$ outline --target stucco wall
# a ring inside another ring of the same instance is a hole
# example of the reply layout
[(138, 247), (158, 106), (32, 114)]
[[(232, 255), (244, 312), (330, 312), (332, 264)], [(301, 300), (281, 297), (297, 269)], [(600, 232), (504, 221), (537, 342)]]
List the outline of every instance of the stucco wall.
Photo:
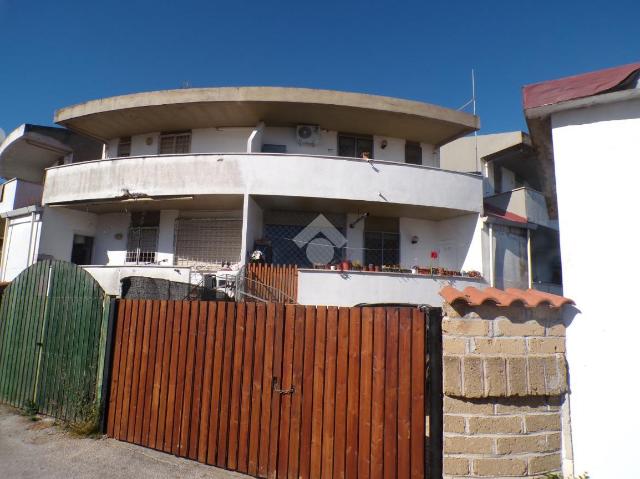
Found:
[(243, 242), (241, 254), (241, 261), (246, 260), (253, 251), (255, 241), (263, 236), (263, 210), (250, 195), (246, 195), (244, 200), (243, 221)]
[(37, 258), (40, 235), (42, 223), (40, 213), (35, 213), (32, 220), (32, 214), (26, 214), (22, 216), (6, 219), (7, 223), (6, 235), (3, 242), (3, 266), (1, 278), (2, 281), (11, 281), (21, 272), (27, 267), (35, 262)]
[(73, 244), (73, 239), (75, 234), (95, 237), (97, 222), (97, 215), (81, 211), (64, 208), (45, 208), (43, 214), (42, 231), (39, 250), (39, 255), (47, 255), (55, 259), (66, 261), (70, 261)]
[(618, 281), (614, 279), (640, 270), (640, 258), (632, 213), (637, 203), (637, 182), (640, 175), (640, 100), (621, 102), (556, 113), (552, 117), (553, 138), (563, 272), (564, 295), (575, 301), (580, 311), (567, 334), (567, 348), (570, 372), (572, 421), (576, 474), (587, 470), (592, 478), (631, 477), (637, 469), (637, 444), (629, 434), (640, 429), (640, 417), (637, 412), (640, 383), (633, 379), (637, 362), (637, 339), (640, 335), (640, 324), (637, 313), (611, 308), (621, 299), (631, 299), (637, 296), (637, 287), (634, 281)]
[(438, 293), (443, 287), (450, 284), (459, 289), (463, 289), (468, 286), (474, 286), (483, 289), (487, 286), (483, 279), (461, 278), (452, 279), (413, 274), (395, 273), (355, 272), (351, 271), (343, 273), (337, 271), (300, 269), (298, 273), (298, 303), (303, 304), (313, 304), (341, 306), (353, 306), (360, 303), (397, 303), (428, 304), (434, 306), (442, 306), (442, 299)]
[(3, 184), (3, 189), (2, 200), (0, 203), (0, 213), (2, 213), (33, 205), (39, 205), (42, 199), (43, 185), (16, 179), (12, 179)]
[(43, 202), (47, 203), (120, 197), (124, 188), (133, 193), (153, 196), (211, 194), (250, 194), (328, 198), (441, 207), (479, 213), (482, 206), (482, 179), (478, 176), (445, 171), (434, 168), (375, 161), (371, 164), (362, 160), (330, 157), (260, 154), (225, 154), (221, 155), (168, 155), (87, 162), (48, 169)]
[(126, 256), (127, 238), (128, 229), (130, 224), (130, 213), (107, 213), (98, 215), (96, 227), (96, 231), (92, 261), (95, 264), (124, 264)]

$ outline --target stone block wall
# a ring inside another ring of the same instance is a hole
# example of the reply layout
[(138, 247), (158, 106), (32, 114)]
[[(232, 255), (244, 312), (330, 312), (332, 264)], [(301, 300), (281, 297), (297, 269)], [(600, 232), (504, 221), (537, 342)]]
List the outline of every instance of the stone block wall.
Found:
[(445, 305), (442, 327), (443, 337), (443, 390), (444, 394), (443, 417), (444, 440), (443, 451), (443, 474), (444, 478), (507, 477), (539, 477), (549, 472), (560, 472), (562, 468), (563, 435), (562, 430), (562, 406), (567, 387), (567, 373), (565, 353), (565, 330), (560, 309), (540, 306), (536, 308), (456, 305)]

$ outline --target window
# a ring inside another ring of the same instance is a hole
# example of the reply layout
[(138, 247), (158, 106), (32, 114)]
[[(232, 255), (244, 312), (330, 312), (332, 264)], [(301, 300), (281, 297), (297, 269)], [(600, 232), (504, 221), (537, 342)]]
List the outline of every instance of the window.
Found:
[(87, 265), (91, 264), (92, 259), (93, 237), (80, 235), (74, 235), (71, 257), (71, 262), (77, 265)]
[(262, 152), (267, 153), (287, 153), (287, 149), (286, 145), (274, 144), (263, 144), (261, 150)]
[(144, 264), (155, 263), (158, 239), (159, 212), (137, 212), (132, 214), (131, 225), (129, 229), (126, 259), (126, 263)]
[(119, 140), (117, 150), (117, 157), (126, 157), (131, 156), (131, 137), (129, 136), (127, 137), (121, 137)]
[(373, 158), (373, 138), (370, 136), (346, 134), (339, 134), (338, 141), (338, 156), (361, 158), (364, 153), (368, 153), (368, 158)]
[(191, 138), (191, 131), (186, 132), (168, 133), (162, 133), (160, 139), (159, 154), (181, 154), (190, 152)]
[(364, 243), (365, 252), (364, 257), (366, 265), (372, 264), (380, 266), (385, 265), (398, 265), (400, 262), (400, 247), (399, 220), (395, 218), (369, 217), (365, 220)]
[(420, 143), (407, 141), (405, 144), (405, 163), (418, 165), (422, 165), (422, 149)]
[(213, 271), (217, 270), (226, 262), (234, 263), (240, 261), (242, 237), (242, 219), (234, 218), (181, 218), (176, 221), (175, 234), (175, 265), (190, 267), (205, 271)]

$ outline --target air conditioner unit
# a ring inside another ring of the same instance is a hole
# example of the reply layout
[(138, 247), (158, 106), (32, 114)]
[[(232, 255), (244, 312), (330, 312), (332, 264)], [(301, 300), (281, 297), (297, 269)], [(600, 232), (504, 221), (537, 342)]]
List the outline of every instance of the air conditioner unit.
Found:
[(312, 145), (316, 145), (319, 139), (320, 135), (320, 128), (316, 125), (308, 125), (305, 124), (301, 125), (297, 125), (296, 130), (296, 134), (297, 140), (300, 145), (305, 144)]

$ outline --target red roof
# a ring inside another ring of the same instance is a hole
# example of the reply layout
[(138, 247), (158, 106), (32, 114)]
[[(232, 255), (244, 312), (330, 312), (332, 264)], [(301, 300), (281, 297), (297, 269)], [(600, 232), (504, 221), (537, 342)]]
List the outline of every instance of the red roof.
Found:
[(560, 308), (565, 305), (574, 303), (573, 301), (565, 297), (552, 294), (531, 289), (524, 290), (513, 288), (508, 288), (504, 291), (491, 287), (481, 290), (470, 286), (461, 291), (451, 286), (446, 286), (439, 293), (448, 303), (452, 304), (457, 301), (461, 301), (472, 306), (477, 306), (485, 304), (490, 304), (504, 307), (511, 306), (518, 302), (526, 307), (534, 308), (544, 304), (554, 308)]
[(523, 86), (523, 102), (525, 110), (591, 96), (605, 92), (619, 85), (632, 74), (640, 69), (640, 62), (607, 69), (534, 84)]

